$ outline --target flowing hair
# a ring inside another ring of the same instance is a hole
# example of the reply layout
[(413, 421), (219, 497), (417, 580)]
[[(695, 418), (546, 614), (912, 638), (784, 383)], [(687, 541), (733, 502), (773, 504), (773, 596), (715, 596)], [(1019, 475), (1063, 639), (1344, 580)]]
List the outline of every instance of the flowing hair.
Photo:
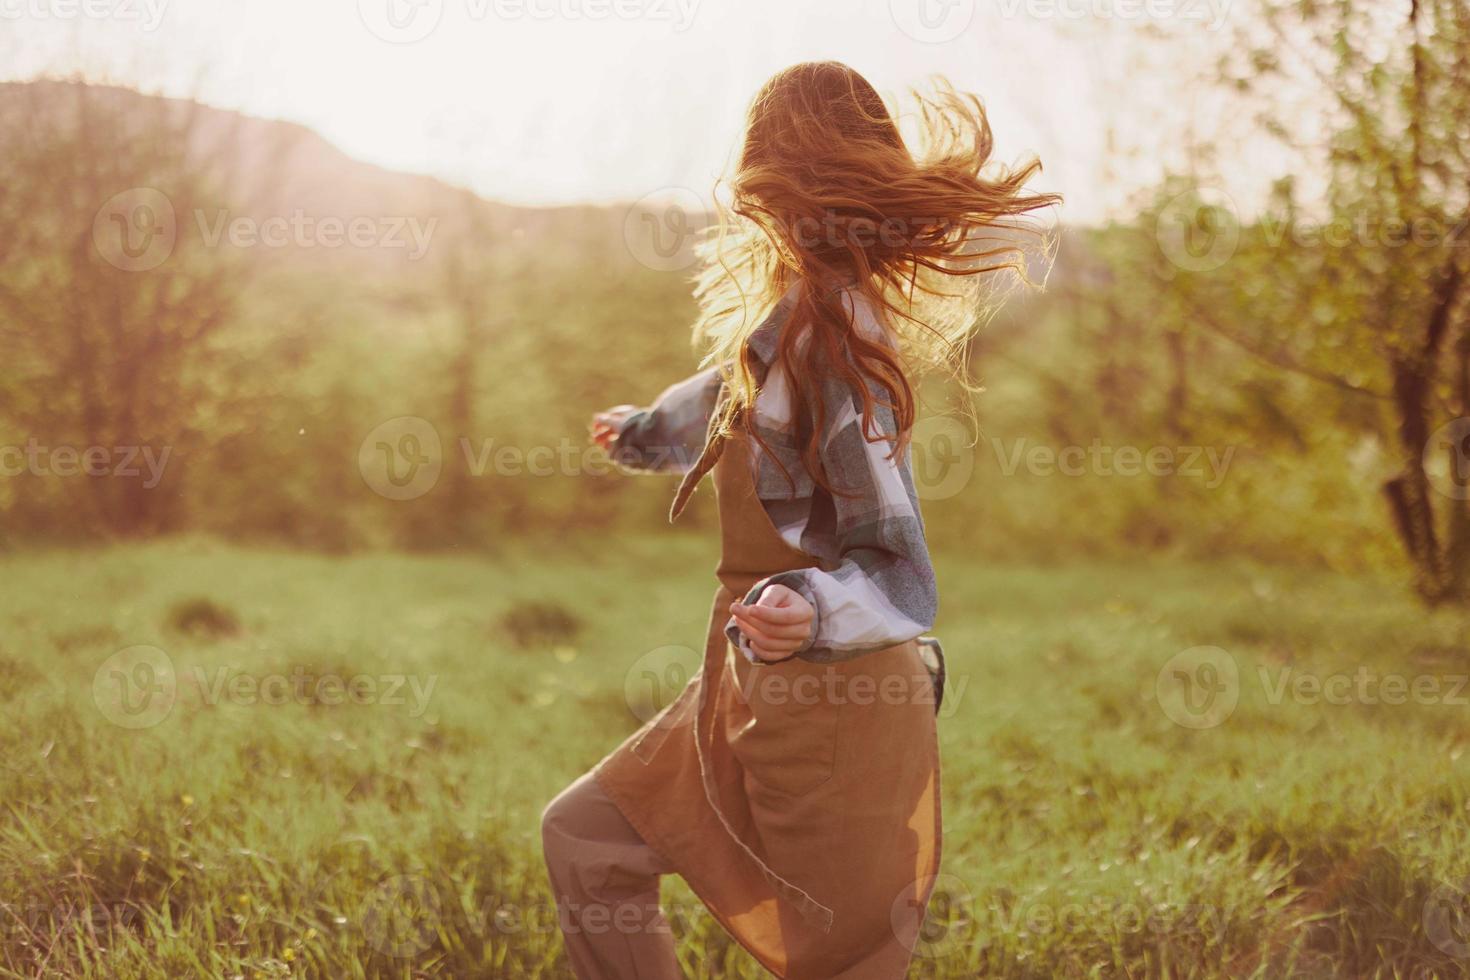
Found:
[[(983, 107), (977, 97), (959, 92), (942, 79), (928, 96), (916, 92), (918, 141), (911, 152), (883, 99), (861, 75), (841, 62), (812, 62), (788, 67), (766, 82), (749, 108), (742, 150), (715, 228), (700, 249), (705, 263), (696, 281), (696, 340), (707, 347), (706, 362), (720, 365), (727, 393), (712, 430), (722, 435), (738, 424), (759, 442), (752, 410), (758, 388), (746, 342), (761, 320), (796, 282), (802, 284), (776, 355), (790, 384), (795, 419), (812, 421), (801, 457), (818, 486), (838, 494), (825, 475), (819, 457), (825, 424), (821, 385), (833, 374), (861, 399), (863, 434), (878, 442), (873, 412), (880, 403), (892, 411), (898, 424), (892, 452), (905, 448), (915, 420), (915, 394), (910, 378), (937, 366), (964, 380), (969, 337), (992, 310), (999, 282), (1027, 282), (1024, 243), (1045, 240), (1039, 229), (1018, 219), (1060, 201), (1057, 195), (1028, 193), (1024, 186), (1041, 168), (1035, 159), (1011, 170), (991, 164), (992, 136)], [(866, 299), (890, 333), (894, 346), (856, 331), (844, 289)]]

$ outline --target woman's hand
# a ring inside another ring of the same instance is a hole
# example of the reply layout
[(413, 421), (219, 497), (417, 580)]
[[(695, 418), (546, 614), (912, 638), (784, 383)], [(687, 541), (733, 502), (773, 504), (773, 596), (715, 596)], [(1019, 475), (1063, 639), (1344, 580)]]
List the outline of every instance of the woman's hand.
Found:
[(803, 647), (811, 636), (815, 614), (813, 606), (799, 593), (784, 585), (772, 584), (766, 587), (755, 604), (749, 606), (737, 601), (731, 604), (730, 611), (741, 633), (756, 656), (766, 662), (786, 659)]
[(600, 448), (609, 453), (621, 430), (623, 422), (638, 409), (631, 405), (620, 405), (594, 415), (589, 430), (591, 441)]

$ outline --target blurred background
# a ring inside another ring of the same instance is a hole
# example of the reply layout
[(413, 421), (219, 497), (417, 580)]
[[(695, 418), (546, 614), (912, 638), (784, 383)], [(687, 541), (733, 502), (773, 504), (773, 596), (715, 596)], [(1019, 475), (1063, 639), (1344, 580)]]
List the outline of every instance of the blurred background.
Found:
[[(0, 502), (7, 542), (194, 532), (317, 548), (491, 548), (508, 533), (656, 523), (664, 491), (585, 473), (584, 420), (600, 405), (645, 401), (697, 363), (688, 340), (690, 247), (737, 142), (744, 103), (767, 75), (796, 60), (844, 58), (897, 98), (938, 72), (986, 99), (1003, 163), (1038, 155), (1067, 204), (1050, 218), (1062, 241), (1046, 293), (1019, 298), (975, 343), (979, 431), (933, 425), (917, 447), (935, 482), (929, 514), (936, 538), (1011, 554), (1173, 551), (1392, 570), (1431, 600), (1462, 593), (1466, 529), (1458, 432), (1440, 428), (1470, 411), (1461, 273), (1466, 251), (1463, 9), (1183, 0), (1145, 4), (1016, 0), (996, 11), (962, 0), (752, 6), (669, 0), (607, 4), (418, 0), (301, 5), (14, 0), (6, 13), (4, 301), (7, 361), (0, 413), (8, 438)], [(435, 471), (387, 499), (362, 484), (400, 448), (378, 424), (412, 418)], [(955, 462), (974, 473), (939, 481)]]
[[(745, 103), (769, 74), (798, 60), (842, 59), (895, 99), (939, 74), (985, 101), (1002, 163), (1038, 156), (1064, 205), (1042, 219), (1058, 243), (1043, 290), (1018, 292), (972, 343), (975, 393), (927, 385), (913, 460), (944, 593), (940, 635), (962, 641), (955, 671), (976, 684), (946, 733), (946, 804), (957, 818), (947, 922), (918, 962), (927, 975), (1465, 975), (1462, 897), (1465, 708), (1447, 694), (1465, 670), (1470, 573), (1470, 5), (1461, 0), (430, 0), (0, 0), (0, 617), (1, 694), (31, 723), (14, 738), (3, 876), (14, 884), (2, 975), (563, 975), (554, 935), (446, 925), (490, 894), (545, 905), (535, 860), (535, 808), (683, 683), (661, 653), (650, 692), (633, 692), (652, 652), (698, 640), (714, 516), (707, 503), (667, 528), (668, 482), (618, 475), (584, 435), (592, 411), (648, 400), (699, 363), (690, 342), (692, 249), (737, 146)], [(271, 711), (184, 679), (200, 663), (256, 677), (296, 671), (443, 679), (427, 714), (324, 715), (295, 703)], [(1169, 928), (1127, 939), (1107, 916), (1043, 935), (978, 914), (1065, 879), (1087, 896), (1166, 893), (1171, 909), (1229, 909), (1230, 935)], [(1430, 677), (1440, 695), (1392, 707), (1358, 692), (1341, 712), (1250, 678), (1307, 663), (1323, 676)], [(691, 975), (756, 975), (708, 922), (679, 928)], [(1166, 707), (1175, 680), (1213, 690), (1223, 664), (1233, 717), (1194, 725)], [(167, 692), (167, 710), (130, 725), (107, 706), (114, 671), (124, 699)], [(996, 824), (1023, 814), (1054, 842), (1004, 840)], [(414, 941), (384, 940), (382, 881)], [(644, 618), (625, 608), (620, 583), (657, 607)], [(1120, 823), (1089, 822), (1101, 799)], [(505, 843), (499, 865), (473, 841)], [(271, 827), (279, 811), (316, 814)]]

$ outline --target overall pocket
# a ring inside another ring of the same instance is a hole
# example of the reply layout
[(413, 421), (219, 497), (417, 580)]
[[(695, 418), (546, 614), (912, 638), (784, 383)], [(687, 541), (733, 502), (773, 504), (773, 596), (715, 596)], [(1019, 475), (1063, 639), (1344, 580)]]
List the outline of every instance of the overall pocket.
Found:
[(738, 686), (737, 697), (747, 706), (749, 714), (727, 731), (731, 748), (750, 776), (761, 785), (782, 794), (797, 796), (807, 794), (829, 780), (834, 773), (838, 724), (844, 701), (844, 675), (840, 665), (818, 665), (799, 659), (761, 666), (751, 665), (732, 651), (733, 678)]
[(702, 678), (697, 673), (686, 685), (675, 699), (652, 718), (633, 736), (632, 753), (646, 765), (651, 764), (671, 734), (691, 728), (695, 723), (702, 690)]

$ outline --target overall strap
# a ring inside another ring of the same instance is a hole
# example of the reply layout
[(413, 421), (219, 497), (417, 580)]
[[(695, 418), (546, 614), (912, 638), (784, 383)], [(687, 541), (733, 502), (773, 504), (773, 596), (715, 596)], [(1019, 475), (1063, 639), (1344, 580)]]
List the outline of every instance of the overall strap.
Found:
[[(669, 523), (675, 522), (684, 509), (690, 497), (701, 481), (717, 464), (725, 448), (726, 436), (724, 432), (716, 432), (727, 396), (726, 390), (722, 386), (720, 394), (712, 411), (707, 429), (705, 444), (696, 462), (684, 475), (677, 490), (669, 511)], [(737, 424), (737, 420), (732, 418), (730, 424)]]

